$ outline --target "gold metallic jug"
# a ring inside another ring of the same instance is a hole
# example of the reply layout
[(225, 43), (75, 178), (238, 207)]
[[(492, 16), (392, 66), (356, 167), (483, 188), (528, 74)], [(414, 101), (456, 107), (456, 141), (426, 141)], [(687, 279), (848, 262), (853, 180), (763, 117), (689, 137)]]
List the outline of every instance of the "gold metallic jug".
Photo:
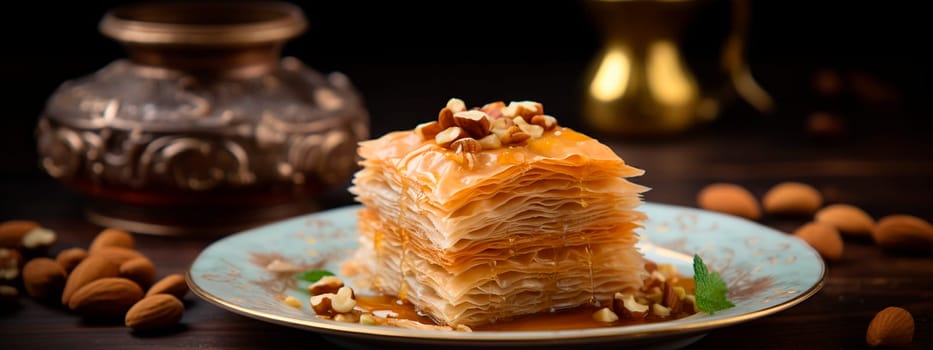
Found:
[[(604, 33), (604, 43), (587, 76), (583, 106), (584, 121), (591, 127), (606, 134), (637, 135), (659, 135), (680, 133), (702, 121), (715, 119), (726, 99), (722, 91), (704, 91), (684, 59), (679, 42), (685, 25), (703, 3), (696, 1), (629, 0), (589, 0), (588, 4)], [(721, 58), (722, 73), (728, 77), (730, 88), (756, 108), (763, 111), (770, 110), (772, 103), (771, 98), (752, 78), (744, 58), (749, 13), (747, 0), (733, 0), (732, 31), (725, 41)]]

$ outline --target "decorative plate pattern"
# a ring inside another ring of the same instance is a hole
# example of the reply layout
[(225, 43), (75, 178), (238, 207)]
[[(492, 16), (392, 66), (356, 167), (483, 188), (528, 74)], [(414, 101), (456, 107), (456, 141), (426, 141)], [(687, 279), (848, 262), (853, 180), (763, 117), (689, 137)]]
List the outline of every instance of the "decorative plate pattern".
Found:
[[(692, 254), (699, 254), (712, 270), (719, 271), (729, 286), (729, 297), (737, 306), (711, 315), (703, 313), (672, 321), (629, 326), (576, 330), (546, 331), (488, 331), (466, 332), (416, 330), (335, 322), (316, 318), (308, 305), (308, 295), (300, 290), (292, 272), (272, 273), (265, 268), (273, 261), (278, 260), (301, 270), (326, 269), (349, 281), (353, 279), (340, 275), (341, 265), (352, 256), (357, 244), (355, 232), (357, 205), (293, 218), (226, 237), (207, 247), (193, 263), (187, 277), (192, 290), (206, 300), (228, 310), (261, 320), (318, 332), (337, 344), (358, 347), (384, 347), (391, 343), (465, 347), (505, 345), (562, 346), (581, 344), (673, 348), (685, 346), (697, 340), (707, 331), (769, 315), (797, 304), (816, 293), (822, 286), (825, 268), (820, 256), (804, 242), (794, 237), (740, 218), (691, 208), (647, 203), (640, 208), (649, 218), (641, 232), (639, 247), (646, 257), (657, 262), (673, 263), (683, 275), (692, 275)], [(283, 301), (289, 295), (303, 302), (301, 307), (291, 307)]]

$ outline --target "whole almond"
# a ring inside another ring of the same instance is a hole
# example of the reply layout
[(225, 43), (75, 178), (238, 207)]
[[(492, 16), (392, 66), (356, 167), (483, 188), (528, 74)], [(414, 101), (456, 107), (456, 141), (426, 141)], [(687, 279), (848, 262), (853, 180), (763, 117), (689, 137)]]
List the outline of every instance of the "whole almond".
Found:
[(142, 257), (138, 257), (127, 261), (120, 265), (119, 270), (119, 276), (125, 278), (132, 280), (141, 286), (145, 287), (150, 285), (154, 280), (156, 273), (156, 267), (148, 258)]
[(188, 290), (188, 286), (183, 276), (179, 274), (172, 274), (165, 277), (150, 287), (145, 296), (150, 296), (158, 294), (168, 294), (174, 296), (180, 300), (183, 299)]
[(815, 221), (822, 222), (833, 226), (838, 230), (843, 233), (861, 236), (869, 236), (874, 229), (875, 223), (874, 219), (861, 209), (852, 205), (844, 204), (835, 204), (826, 207), (818, 211), (815, 215)]
[(71, 296), (82, 287), (98, 279), (111, 277), (115, 277), (119, 275), (119, 265), (104, 257), (100, 256), (89, 256), (76, 266), (69, 276), (62, 293), (62, 303), (68, 306)]
[(73, 271), (76, 266), (88, 256), (88, 253), (85, 249), (77, 247), (62, 250), (57, 256), (56, 260), (63, 268), (67, 273)]
[(104, 318), (123, 317), (131, 306), (143, 298), (143, 292), (139, 285), (128, 279), (116, 277), (109, 277), (96, 280), (78, 289), (69, 300), (68, 307), (72, 310), (87, 318)]
[(113, 246), (105, 246), (97, 249), (89, 251), (89, 256), (98, 256), (106, 258), (118, 265), (135, 258), (144, 257), (144, 255), (135, 250), (123, 247)]
[(144, 298), (132, 306), (127, 312), (125, 316), (125, 325), (135, 330), (142, 331), (154, 330), (164, 328), (178, 323), (182, 318), (184, 311), (184, 306), (180, 300), (173, 296), (168, 294), (156, 294)]
[(697, 199), (699, 207), (708, 210), (720, 212), (738, 216), (753, 220), (759, 219), (761, 215), (761, 210), (756, 199), (749, 191), (742, 187), (734, 184), (722, 183), (716, 183), (707, 186), (700, 191)]
[(909, 345), (912, 341), (915, 330), (915, 326), (913, 318), (907, 310), (897, 307), (887, 307), (875, 315), (868, 327), (866, 335), (866, 341), (870, 346), (905, 347)]
[(64, 288), (67, 278), (67, 274), (63, 268), (54, 260), (47, 258), (33, 258), (23, 268), (23, 280), (24, 286), (28, 294), (35, 299), (46, 300), (58, 298), (61, 294)]
[(933, 225), (922, 219), (914, 216), (906, 215), (890, 215), (879, 220), (875, 228), (872, 232), (873, 239), (879, 245), (885, 248), (908, 250), (920, 250), (933, 251)]
[(794, 235), (804, 240), (820, 254), (824, 258), (828, 260), (838, 260), (842, 255), (844, 245), (840, 233), (832, 226), (818, 222), (810, 222), (797, 229), (794, 233)]
[(120, 247), (130, 249), (134, 249), (135, 245), (135, 241), (132, 235), (128, 232), (123, 230), (112, 228), (107, 228), (100, 232), (93, 240), (88, 250), (92, 252), (104, 247)]
[(22, 242), (22, 238), (30, 231), (40, 226), (37, 222), (25, 220), (11, 220), (0, 223), (0, 248), (20, 249)]
[(822, 206), (823, 200), (821, 194), (816, 189), (809, 185), (797, 182), (786, 182), (776, 185), (763, 195), (762, 203), (764, 210), (769, 213), (776, 214), (782, 214), (811, 215), (817, 211)]

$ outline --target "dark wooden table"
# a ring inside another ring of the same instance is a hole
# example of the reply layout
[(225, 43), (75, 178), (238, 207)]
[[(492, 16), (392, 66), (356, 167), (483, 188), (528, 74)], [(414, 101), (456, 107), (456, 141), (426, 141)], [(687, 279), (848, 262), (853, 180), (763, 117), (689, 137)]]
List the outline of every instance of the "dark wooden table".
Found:
[[(648, 171), (635, 181), (653, 188), (645, 197), (648, 201), (694, 207), (697, 191), (712, 182), (732, 182), (745, 186), (758, 196), (778, 182), (793, 180), (812, 184), (824, 194), (828, 203), (849, 203), (861, 207), (876, 218), (904, 212), (933, 221), (933, 140), (927, 127), (915, 117), (928, 117), (930, 112), (909, 106), (890, 109), (861, 108), (857, 105), (841, 109), (850, 129), (844, 135), (822, 138), (804, 132), (805, 115), (818, 107), (797, 91), (806, 90), (807, 73), (786, 76), (787, 70), (769, 69), (771, 81), (784, 81), (785, 95), (778, 94), (779, 112), (769, 117), (738, 110), (730, 117), (682, 136), (648, 142), (605, 135), (598, 137), (617, 150), (626, 161)], [(696, 349), (752, 348), (849, 349), (866, 347), (865, 330), (875, 313), (888, 306), (901, 306), (912, 312), (917, 325), (912, 349), (933, 349), (933, 253), (906, 255), (883, 251), (869, 241), (847, 240), (842, 260), (830, 264), (823, 289), (812, 298), (792, 308), (773, 315), (713, 331), (689, 348)], [(61, 307), (41, 304), (23, 296), (15, 312), (0, 315), (0, 349), (110, 349), (177, 348), (218, 349), (286, 348), (309, 349), (334, 347), (313, 332), (276, 325), (237, 315), (188, 294), (182, 326), (158, 335), (137, 335), (120, 325), (87, 323)], [(362, 87), (373, 115), (373, 133), (378, 134), (395, 129), (411, 127), (414, 122), (432, 117), (438, 103), (453, 94), (476, 104), (500, 95), (545, 100), (552, 112), (567, 123), (589, 132), (583, 123), (568, 116), (577, 115), (577, 103), (564, 97), (574, 93), (581, 66), (481, 66), (482, 75), (475, 77), (476, 66), (423, 67), (412, 65), (351, 67), (345, 71)], [(26, 122), (4, 149), (17, 147), (23, 151), (6, 151), (3, 161), (3, 180), (0, 184), (0, 220), (32, 219), (58, 232), (59, 238), (51, 253), (75, 246), (86, 246), (101, 228), (84, 219), (84, 198), (39, 172), (28, 137), (32, 122)], [(136, 235), (138, 249), (157, 263), (159, 275), (185, 272), (195, 257), (215, 239)], [(324, 208), (353, 204), (344, 188), (338, 188), (320, 199)], [(760, 222), (789, 233), (807, 220), (766, 217)], [(496, 84), (498, 77), (514, 73), (529, 84), (519, 92)], [(469, 81), (470, 86), (448, 88), (447, 79)], [(400, 91), (392, 82), (405, 80), (407, 88)], [(436, 79), (443, 70), (448, 78)]]
[[(806, 181), (821, 190), (829, 202), (857, 204), (876, 217), (903, 212), (929, 219), (933, 218), (933, 144), (930, 139), (898, 133), (880, 132), (831, 143), (817, 142), (801, 133), (781, 132), (754, 126), (750, 128), (705, 129), (685, 137), (653, 143), (635, 143), (612, 137), (604, 138), (628, 161), (648, 171), (638, 182), (654, 188), (645, 196), (648, 201), (693, 206), (697, 191), (710, 182), (727, 181), (742, 184), (760, 197), (773, 184), (787, 180)], [(847, 241), (842, 261), (830, 263), (823, 290), (797, 307), (763, 318), (711, 332), (690, 349), (755, 348), (864, 348), (866, 327), (876, 312), (888, 306), (901, 306), (912, 312), (917, 325), (913, 348), (926, 349), (933, 347), (933, 255), (900, 255), (883, 251), (868, 241)], [(234, 314), (189, 294), (185, 299), (187, 309), (180, 328), (155, 336), (140, 336), (119, 325), (88, 324), (59, 307), (40, 304), (22, 297), (20, 309), (0, 317), (0, 349), (42, 348), (151, 348), (328, 348), (333, 346), (312, 332), (270, 324)], [(60, 234), (52, 253), (73, 246), (86, 246), (100, 228), (88, 223), (82, 215), (82, 198), (42, 175), (13, 177), (2, 184), (2, 219), (23, 218), (37, 220)], [(160, 275), (183, 272), (211, 239), (185, 239), (138, 235), (138, 249), (157, 262)], [(778, 219), (767, 217), (762, 222), (789, 233), (806, 219)], [(339, 189), (326, 196), (325, 207), (350, 204), (350, 197)]]

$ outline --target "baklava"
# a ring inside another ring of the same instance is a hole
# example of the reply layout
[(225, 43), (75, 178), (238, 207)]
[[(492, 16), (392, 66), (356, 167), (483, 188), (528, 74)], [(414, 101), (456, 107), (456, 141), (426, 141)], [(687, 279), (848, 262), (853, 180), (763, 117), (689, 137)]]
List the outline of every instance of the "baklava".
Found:
[(542, 104), (529, 101), (505, 103), (497, 102), (469, 110), (460, 99), (451, 99), (435, 119), (411, 130), (394, 132), (360, 144), (361, 170), (355, 174), (351, 191), (363, 206), (358, 218), (359, 246), (353, 261), (370, 277), (371, 289), (408, 301), (439, 324), (475, 326), (511, 319), (523, 315), (610, 303), (615, 293), (640, 289), (646, 277), (644, 258), (635, 246), (643, 213), (636, 210), (647, 188), (626, 180), (644, 172), (626, 164), (612, 149), (590, 137), (559, 125), (556, 118), (546, 115)]

